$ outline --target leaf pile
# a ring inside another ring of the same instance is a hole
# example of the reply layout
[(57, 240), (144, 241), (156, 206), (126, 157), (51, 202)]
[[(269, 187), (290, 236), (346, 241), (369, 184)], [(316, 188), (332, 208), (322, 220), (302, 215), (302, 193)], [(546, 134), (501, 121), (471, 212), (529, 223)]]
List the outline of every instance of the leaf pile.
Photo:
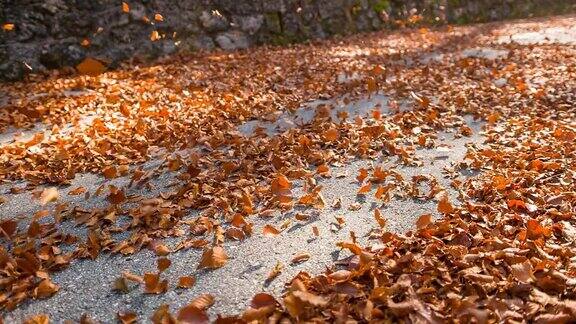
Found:
[[(34, 215), (31, 222), (0, 221), (0, 309), (11, 310), (28, 298), (47, 298), (60, 289), (50, 281), (50, 273), (66, 268), (74, 258), (96, 259), (102, 253), (129, 255), (146, 248), (161, 256), (189, 248), (203, 250), (199, 268), (215, 269), (224, 266), (229, 258), (224, 242), (254, 235), (250, 218), (301, 205), (322, 209), (326, 204), (315, 179), (331, 176), (330, 166), (358, 158), (395, 157), (402, 165), (422, 165), (417, 149), (437, 147), (437, 132), (448, 131), (459, 137), (472, 134), (463, 117), (467, 114), (486, 121), (484, 146), (470, 146), (465, 159), (445, 172), (453, 178), (462, 170), (477, 170), (480, 174), (456, 185), (461, 195), (460, 207), (440, 196), (438, 210), (444, 217), (433, 223), (431, 215), (422, 215), (415, 231), (402, 235), (384, 232), (378, 245), (363, 248), (353, 241), (337, 245), (354, 253), (347, 266), (313, 278), (304, 272), (292, 281), (281, 305), (269, 296), (256, 295), (251, 308), (239, 319), (244, 321), (287, 318), (312, 321), (381, 320), (444, 321), (452, 317), (478, 321), (531, 320), (560, 321), (574, 318), (575, 251), (575, 151), (576, 51), (573, 46), (547, 45), (540, 46), (500, 45), (509, 55), (495, 60), (451, 54), (432, 64), (418, 63), (424, 53), (456, 53), (467, 46), (488, 44), (475, 35), (488, 32), (493, 25), (404, 32), (388, 35), (378, 33), (285, 48), (262, 48), (233, 53), (198, 54), (175, 57), (156, 66), (138, 67), (91, 76), (64, 76), (0, 86), (2, 92), (16, 95), (0, 113), (0, 128), (27, 127), (40, 120), (48, 126), (47, 131), (0, 146), (0, 180), (28, 180), (30, 190), (39, 184), (67, 184), (78, 172), (97, 172), (108, 180), (127, 175), (132, 181), (126, 186), (104, 185), (92, 194), (78, 188), (71, 194), (104, 195), (110, 205), (92, 211), (58, 202), (59, 192), (53, 187), (39, 193), (42, 204), (56, 204), (54, 211)], [(329, 117), (335, 104), (318, 105), (313, 121), (270, 137), (260, 130), (248, 137), (237, 130), (246, 120), (272, 121), (312, 99), (337, 97), (343, 103), (378, 92), (390, 95), (391, 114), (375, 109), (366, 117), (351, 118), (340, 112), (337, 122)], [(373, 194), (385, 204), (395, 194), (416, 199), (432, 199), (443, 191), (434, 177), (415, 176), (410, 183), (394, 170), (361, 170), (357, 195)], [(130, 192), (135, 188), (151, 188), (150, 180), (164, 173), (175, 173), (177, 181), (170, 190), (146, 199)], [(214, 300), (206, 296), (181, 310), (177, 318), (186, 321), (208, 321), (205, 310)], [(140, 279), (146, 293), (164, 293), (169, 283), (153, 272)], [(62, 233), (59, 226), (67, 220), (86, 227), (87, 235), (83, 238)], [(152, 171), (133, 166), (156, 157), (164, 162)], [(293, 197), (292, 184), (300, 180), (306, 184), (304, 197)], [(276, 236), (282, 231), (269, 224), (258, 235)], [(194, 286), (194, 277), (182, 277), (177, 285), (184, 288)], [(166, 236), (180, 239), (172, 249), (161, 242)], [(298, 264), (314, 257), (303, 252), (291, 261)], [(164, 307), (154, 317), (174, 320)], [(134, 313), (118, 315), (123, 322), (135, 321)], [(385, 227), (387, 221), (378, 213), (374, 214), (379, 227)], [(166, 258), (157, 265), (160, 273), (171, 264)], [(130, 232), (126, 239), (114, 240), (113, 233)], [(428, 194), (417, 189), (424, 181), (431, 187)], [(186, 218), (192, 208), (202, 211), (196, 218)], [(60, 245), (73, 245), (72, 252), (64, 252)], [(281, 271), (281, 263), (270, 275), (271, 280)], [(339, 75), (360, 76), (341, 82)], [(497, 79), (506, 79), (504, 86), (494, 86)], [(98, 67), (93, 61), (86, 69)]]

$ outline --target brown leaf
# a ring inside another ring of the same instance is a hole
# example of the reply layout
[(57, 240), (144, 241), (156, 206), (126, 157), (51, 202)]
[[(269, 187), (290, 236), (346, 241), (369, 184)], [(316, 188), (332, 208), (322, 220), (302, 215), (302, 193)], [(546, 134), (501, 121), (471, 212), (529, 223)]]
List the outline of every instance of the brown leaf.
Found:
[(374, 216), (377, 222), (381, 228), (384, 228), (386, 225), (386, 220), (383, 218), (381, 213), (379, 209), (377, 207), (374, 211)]
[(59, 198), (59, 194), (57, 188), (53, 187), (51, 187), (43, 190), (41, 194), (40, 199), (42, 205), (46, 205), (47, 203), (55, 201)]
[(59, 289), (59, 286), (55, 284), (48, 279), (43, 279), (40, 283), (36, 288), (34, 294), (36, 298), (40, 298), (41, 299), (50, 297), (56, 293)]
[(255, 309), (257, 309), (273, 305), (277, 305), (277, 302), (275, 298), (269, 294), (265, 293), (257, 293), (252, 299), (250, 306)]
[(372, 184), (368, 181), (367, 183), (358, 190), (357, 195), (363, 195), (369, 193), (371, 189)]
[(34, 315), (27, 318), (23, 321), (23, 324), (50, 324), (49, 315), (45, 314), (41, 314), (37, 315)]
[(210, 248), (205, 248), (199, 265), (198, 266), (199, 269), (205, 268), (214, 269), (224, 266), (227, 261), (228, 257), (223, 248), (219, 246), (215, 246)]
[(83, 194), (87, 191), (86, 188), (81, 186), (82, 187), (78, 187), (68, 192), (68, 195), (79, 195)]
[(95, 59), (89, 57), (85, 59), (82, 62), (76, 66), (76, 68), (80, 74), (82, 74), (92, 76), (96, 76), (105, 72), (106, 70), (106, 66), (99, 61)]
[(547, 228), (541, 225), (537, 220), (533, 219), (529, 219), (526, 224), (527, 232), (527, 238), (533, 240), (535, 240), (542, 237), (546, 237), (550, 236), (551, 232), (550, 229)]
[(302, 252), (297, 254), (292, 258), (291, 262), (292, 264), (296, 264), (304, 262), (310, 259), (311, 257), (310, 253)]
[(430, 214), (424, 214), (420, 216), (416, 222), (416, 225), (418, 229), (422, 229), (428, 226), (432, 221), (432, 215)]
[(112, 179), (118, 177), (118, 171), (116, 167), (112, 166), (108, 166), (102, 170), (103, 174), (106, 179)]
[(188, 306), (191, 306), (202, 310), (206, 309), (210, 307), (214, 304), (215, 300), (215, 299), (212, 295), (208, 294), (204, 294), (194, 299)]
[(202, 324), (209, 323), (209, 318), (205, 311), (205, 310), (189, 305), (182, 308), (179, 312), (177, 318), (179, 323), (186, 324)]
[(149, 273), (145, 273), (143, 278), (145, 285), (145, 290), (144, 292), (148, 294), (158, 294), (166, 292), (168, 283), (167, 280), (160, 280), (160, 274)]
[(280, 231), (273, 226), (271, 225), (267, 225), (263, 227), (263, 235), (266, 236), (272, 237), (277, 235), (280, 234)]
[(358, 182), (362, 183), (364, 180), (368, 175), (368, 170), (364, 168), (361, 168), (359, 171), (359, 175), (355, 178), (359, 181)]
[(324, 298), (321, 296), (316, 295), (308, 292), (302, 291), (293, 291), (292, 294), (297, 298), (303, 302), (311, 305), (316, 306), (322, 307), (327, 305), (328, 301)]
[(140, 276), (133, 274), (127, 271), (123, 271), (125, 272), (122, 272), (122, 276), (128, 280), (139, 283), (144, 283), (144, 279)]
[(453, 212), (454, 210), (453, 206), (451, 204), (448, 199), (448, 195), (444, 195), (440, 200), (437, 207), (438, 212), (445, 214), (448, 214)]
[(157, 267), (159, 272), (162, 272), (166, 270), (171, 265), (171, 261), (167, 258), (163, 257), (157, 259)]
[(324, 132), (324, 138), (325, 140), (330, 142), (335, 141), (339, 138), (340, 135), (338, 130), (335, 128), (331, 128)]
[(112, 204), (117, 205), (123, 203), (126, 199), (126, 197), (124, 191), (120, 189), (113, 186), (111, 186), (110, 194), (107, 196), (107, 200)]
[(271, 270), (266, 279), (266, 282), (269, 282), (273, 280), (279, 275), (281, 274), (283, 267), (282, 263), (278, 262), (277, 262), (274, 268)]
[(313, 233), (316, 237), (320, 236), (320, 234), (319, 230), (317, 226), (312, 226), (312, 229)]
[(137, 323), (137, 315), (133, 312), (119, 312), (117, 313), (118, 319), (122, 324), (132, 324)]
[(533, 270), (531, 262), (527, 260), (521, 263), (517, 263), (510, 266), (512, 275), (519, 281), (523, 283), (528, 283), (534, 278), (533, 274)]
[(194, 277), (190, 276), (183, 276), (179, 278), (178, 285), (179, 288), (189, 288), (193, 287), (196, 281), (196, 280)]

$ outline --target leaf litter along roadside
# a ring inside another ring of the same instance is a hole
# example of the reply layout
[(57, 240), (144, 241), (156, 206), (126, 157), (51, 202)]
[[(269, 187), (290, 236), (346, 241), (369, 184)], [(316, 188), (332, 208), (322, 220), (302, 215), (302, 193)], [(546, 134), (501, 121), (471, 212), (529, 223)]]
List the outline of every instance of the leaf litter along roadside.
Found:
[[(0, 147), (5, 175), (34, 182), (63, 182), (76, 172), (97, 171), (111, 179), (127, 171), (126, 165), (144, 160), (150, 147), (163, 145), (168, 151), (195, 146), (204, 149), (198, 153), (166, 156), (165, 168), (180, 173), (181, 187), (126, 210), (124, 188), (104, 188), (112, 205), (107, 209), (87, 213), (61, 206), (55, 219), (74, 219), (90, 229), (88, 237), (72, 254), (62, 254), (58, 247), (62, 242), (75, 243), (79, 238), (59, 234), (57, 224), (32, 222), (27, 229), (19, 229), (14, 221), (2, 221), (3, 239), (10, 242), (10, 249), (2, 248), (0, 263), (3, 267), (1, 306), (10, 309), (27, 298), (42, 298), (59, 290), (48, 281), (50, 272), (63, 268), (74, 258), (96, 258), (102, 251), (130, 254), (148, 246), (160, 255), (172, 253), (157, 242), (164, 237), (185, 235), (174, 229), (177, 224), (190, 225), (190, 233), (177, 248), (204, 248), (201, 267), (217, 268), (225, 265), (227, 255), (222, 246), (223, 241), (253, 234), (250, 216), (278, 208), (289, 209), (294, 203), (322, 207), (321, 191), (314, 183), (314, 167), (346, 161), (347, 156), (372, 157), (383, 151), (407, 164), (419, 164), (413, 150), (435, 145), (435, 134), (442, 129), (454, 129), (463, 136), (471, 133), (460, 117), (469, 113), (487, 120), (487, 149), (471, 148), (460, 168), (479, 169), (481, 174), (459, 185), (467, 198), (459, 208), (439, 196), (439, 211), (446, 214), (440, 221), (422, 220), (417, 231), (401, 235), (383, 232), (380, 246), (363, 248), (351, 241), (338, 244), (356, 255), (347, 262), (348, 269), (313, 277), (302, 272), (291, 284), (282, 306), (270, 300), (263, 306), (256, 302), (243, 316), (244, 320), (289, 317), (300, 320), (334, 320), (349, 317), (359, 320), (400, 319), (435, 321), (458, 317), (492, 320), (515, 319), (563, 320), (573, 317), (573, 266), (574, 162), (575, 127), (574, 122), (574, 47), (552, 45), (534, 48), (509, 45), (507, 58), (493, 61), (476, 58), (446, 60), (425, 66), (412, 66), (390, 62), (396, 49), (375, 49), (382, 35), (374, 34), (365, 39), (356, 36), (339, 44), (327, 43), (276, 50), (269, 58), (278, 61), (304, 55), (310, 59), (291, 71), (263, 68), (247, 71), (233, 64), (246, 60), (258, 61), (265, 51), (205, 57), (212, 72), (201, 85), (181, 85), (184, 75), (198, 73), (187, 68), (178, 73), (170, 64), (152, 68), (143, 75), (154, 81), (139, 83), (142, 71), (109, 73), (98, 78), (72, 78), (72, 87), (99, 87), (105, 98), (96, 104), (86, 98), (61, 98), (56, 95), (68, 80), (52, 79), (38, 83), (54, 95), (34, 108), (36, 115), (14, 106), (8, 125), (40, 117), (53, 122), (61, 118), (78, 123), (78, 114), (94, 108), (99, 115), (85, 130), (81, 125), (62, 137), (54, 127), (51, 134)], [(290, 107), (319, 93), (332, 95), (380, 89), (398, 99), (412, 97), (414, 109), (390, 115), (372, 114), (369, 118), (332, 122), (324, 117), (331, 107), (319, 107), (315, 121), (273, 137), (258, 136), (245, 138), (233, 130), (238, 123), (277, 108), (273, 103)], [(358, 40), (371, 40), (374, 53), (363, 60), (341, 58), (323, 63), (329, 48), (337, 52), (355, 46)], [(116, 223), (110, 213), (128, 215), (133, 221), (122, 229), (134, 232), (130, 238), (116, 243), (109, 235)], [(407, 50), (416, 39), (421, 46), (441, 42), (445, 34), (415, 32), (402, 34)], [(358, 178), (360, 194), (368, 194), (383, 175), (377, 169), (364, 171)], [(367, 79), (341, 85), (327, 75), (353, 71), (365, 74)], [(160, 274), (149, 273), (147, 284), (148, 291), (159, 294), (166, 289)], [(310, 187), (304, 197), (292, 197), (291, 181), (305, 178)], [(176, 317), (206, 319), (205, 310), (192, 305)], [(182, 219), (187, 208), (203, 208), (203, 215), (191, 221)], [(275, 87), (257, 87), (241, 83), (249, 75), (259, 85), (269, 82)], [(132, 175), (135, 182), (145, 182), (149, 175), (137, 170)], [(234, 71), (228, 85), (222, 83), (221, 73)], [(508, 78), (505, 87), (494, 87), (493, 79)], [(123, 81), (125, 88), (109, 82), (108, 74)], [(170, 318), (168, 310), (162, 308), (157, 318)], [(53, 191), (47, 192), (48, 202), (57, 198)], [(538, 78), (547, 80), (543, 85), (530, 82)], [(268, 235), (279, 231), (271, 226)], [(152, 94), (153, 87), (165, 89)], [(232, 227), (235, 234), (224, 235)], [(193, 101), (186, 93), (198, 96)], [(386, 171), (383, 178), (395, 175)], [(438, 50), (448, 51), (452, 44)], [(68, 104), (80, 109), (75, 113)]]

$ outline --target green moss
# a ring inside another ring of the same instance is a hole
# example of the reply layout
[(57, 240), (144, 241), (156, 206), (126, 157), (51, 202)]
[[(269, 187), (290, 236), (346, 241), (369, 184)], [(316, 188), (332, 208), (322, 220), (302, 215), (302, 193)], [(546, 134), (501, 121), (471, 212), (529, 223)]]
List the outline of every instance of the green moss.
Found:
[(373, 10), (379, 13), (383, 11), (390, 11), (391, 7), (390, 2), (387, 0), (377, 0), (372, 6)]
[(278, 13), (269, 13), (265, 14), (265, 22), (268, 27), (268, 29), (272, 31), (277, 33), (281, 33), (282, 31), (282, 24), (280, 16)]
[(306, 37), (302, 35), (298, 35), (290, 33), (284, 33), (282, 34), (275, 34), (270, 36), (269, 40), (270, 44), (275, 45), (287, 45), (289, 44), (302, 42), (306, 40), (307, 39)]

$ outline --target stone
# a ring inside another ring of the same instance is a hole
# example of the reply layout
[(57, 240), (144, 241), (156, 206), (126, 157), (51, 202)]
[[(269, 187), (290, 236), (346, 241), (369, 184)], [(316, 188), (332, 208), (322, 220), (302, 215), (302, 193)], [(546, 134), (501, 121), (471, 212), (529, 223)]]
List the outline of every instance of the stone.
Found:
[(211, 37), (208, 37), (210, 36), (204, 34), (200, 34), (195, 37), (191, 44), (192, 49), (195, 50), (211, 50), (215, 48), (215, 44)]
[(237, 30), (233, 30), (235, 31), (230, 31), (222, 33), (216, 36), (215, 40), (219, 47), (225, 50), (229, 50), (244, 49), (249, 47), (251, 42), (250, 41), (246, 34)]
[(131, 2), (130, 5), (130, 9), (129, 14), (132, 20), (137, 21), (143, 21), (145, 16), (146, 16), (146, 7), (142, 4), (135, 2)]
[(0, 79), (7, 81), (18, 81), (23, 79), (26, 73), (26, 69), (23, 63), (16, 61), (8, 61), (0, 65)]
[(202, 26), (208, 32), (213, 32), (224, 31), (229, 28), (229, 23), (227, 19), (223, 16), (217, 11), (215, 10), (211, 12), (203, 11), (199, 18)]
[(250, 35), (254, 35), (262, 26), (264, 21), (264, 16), (262, 15), (257, 15), (253, 16), (239, 16), (234, 19), (237, 23), (242, 31), (246, 32)]

